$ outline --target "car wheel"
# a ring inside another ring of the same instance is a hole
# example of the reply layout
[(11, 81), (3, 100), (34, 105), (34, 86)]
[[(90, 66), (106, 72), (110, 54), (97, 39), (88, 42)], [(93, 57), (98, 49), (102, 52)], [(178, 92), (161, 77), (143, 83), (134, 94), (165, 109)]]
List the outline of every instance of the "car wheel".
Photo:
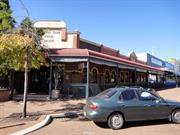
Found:
[(116, 130), (122, 128), (123, 124), (124, 124), (124, 120), (123, 116), (119, 113), (114, 113), (116, 114), (112, 114), (109, 118), (108, 121), (108, 125), (111, 129)]
[(180, 109), (175, 109), (177, 110), (173, 111), (172, 116), (172, 120), (175, 124), (176, 123), (180, 124)]

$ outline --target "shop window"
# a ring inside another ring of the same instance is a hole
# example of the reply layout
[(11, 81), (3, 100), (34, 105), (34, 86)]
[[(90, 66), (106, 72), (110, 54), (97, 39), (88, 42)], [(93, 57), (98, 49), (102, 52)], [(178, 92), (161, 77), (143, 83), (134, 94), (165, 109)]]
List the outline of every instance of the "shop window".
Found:
[(120, 77), (120, 82), (124, 82), (124, 72), (121, 72)]
[(92, 83), (97, 83), (97, 79), (98, 75), (97, 76), (98, 72), (96, 68), (93, 68), (92, 71)]
[(85, 66), (83, 69), (83, 83), (87, 83), (87, 68)]
[(149, 80), (148, 78), (149, 82), (154, 83), (156, 82), (156, 75), (153, 74), (149, 74)]
[(127, 72), (125, 72), (125, 74), (124, 78), (125, 82), (129, 82), (129, 73)]
[(105, 83), (109, 83), (110, 81), (110, 75), (109, 70), (105, 70)]
[(115, 83), (116, 81), (116, 72), (113, 70), (111, 73), (111, 83)]
[(145, 82), (145, 75), (143, 73), (142, 76), (141, 82)]
[(139, 73), (137, 76), (137, 83), (140, 83), (141, 79), (141, 75)]

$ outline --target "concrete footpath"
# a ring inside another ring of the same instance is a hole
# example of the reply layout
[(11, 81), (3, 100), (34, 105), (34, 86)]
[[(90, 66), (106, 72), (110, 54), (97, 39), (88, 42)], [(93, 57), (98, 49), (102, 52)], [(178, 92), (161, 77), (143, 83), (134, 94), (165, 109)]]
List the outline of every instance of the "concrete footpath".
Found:
[(78, 117), (78, 112), (71, 112), (67, 113), (55, 114), (47, 115), (45, 119), (39, 123), (36, 124), (30, 127), (19, 131), (11, 134), (12, 135), (25, 135), (35, 131), (46, 126), (51, 123), (52, 120), (53, 122), (53, 119), (58, 118), (73, 118)]
[(81, 112), (83, 107), (85, 103), (85, 100), (61, 100), (59, 101), (28, 101), (27, 106), (27, 117), (23, 119), (21, 118), (22, 112), (22, 101), (16, 101), (0, 102), (0, 135), (8, 135), (16, 132), (30, 127), (39, 123), (45, 119), (47, 115), (54, 114), (62, 114), (68, 112), (72, 112), (76, 111), (77, 112)]

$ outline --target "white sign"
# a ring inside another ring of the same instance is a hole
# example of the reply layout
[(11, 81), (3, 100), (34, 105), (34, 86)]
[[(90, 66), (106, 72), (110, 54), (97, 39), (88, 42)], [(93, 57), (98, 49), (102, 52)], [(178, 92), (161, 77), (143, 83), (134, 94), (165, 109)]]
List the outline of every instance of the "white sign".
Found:
[(58, 42), (61, 42), (61, 31), (59, 30), (49, 30), (46, 32), (45, 33), (42, 38), (41, 44), (43, 45), (41, 46), (45, 46), (49, 48), (51, 48), (55, 45), (60, 43)]
[(41, 45), (45, 47), (46, 48), (56, 48), (54, 49), (63, 48), (73, 48), (73, 35), (68, 35), (68, 40), (65, 42), (62, 41), (61, 38), (62, 31), (60, 30), (54, 30), (51, 29), (47, 30), (43, 36), (41, 41)]
[(157, 65), (162, 66), (163, 66), (163, 63), (159, 60), (152, 57), (151, 60), (151, 62)]

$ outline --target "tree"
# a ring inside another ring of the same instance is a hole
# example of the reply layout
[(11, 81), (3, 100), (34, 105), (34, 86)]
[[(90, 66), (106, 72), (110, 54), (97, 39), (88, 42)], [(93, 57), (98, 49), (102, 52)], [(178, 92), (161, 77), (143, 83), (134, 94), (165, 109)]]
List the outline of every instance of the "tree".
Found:
[[(30, 61), (30, 47), (29, 45), (31, 44), (27, 45), (26, 44), (25, 53), (25, 61), (24, 70), (25, 68), (24, 75), (24, 92), (23, 107), (23, 117), (26, 117), (27, 99), (28, 83), (28, 73)], [(29, 18), (25, 18), (22, 22), (20, 26), (21, 26), (21, 34), (25, 36), (29, 36), (28, 37), (33, 39), (34, 42), (35, 40), (34, 41), (35, 37), (33, 32), (33, 28), (31, 20)]]
[(8, 9), (10, 9), (9, 0), (2, 0), (0, 1), (6, 4)]
[(15, 21), (11, 14), (12, 14), (12, 10), (11, 12), (9, 2), (8, 0), (0, 0), (0, 33), (1, 33), (8, 30), (13, 28), (15, 23)]
[(27, 18), (25, 18), (22, 22), (17, 32), (10, 34), (4, 34), (0, 35), (0, 72), (4, 74), (7, 74), (9, 70), (19, 70), (24, 71), (25, 80), (24, 81), (24, 91), (23, 110), (23, 117), (26, 117), (27, 92), (28, 86), (28, 72), (30, 68), (38, 68), (45, 63), (45, 59), (42, 52), (41, 51), (37, 46), (37, 42), (36, 42), (39, 38), (39, 36), (32, 26), (32, 22)]

